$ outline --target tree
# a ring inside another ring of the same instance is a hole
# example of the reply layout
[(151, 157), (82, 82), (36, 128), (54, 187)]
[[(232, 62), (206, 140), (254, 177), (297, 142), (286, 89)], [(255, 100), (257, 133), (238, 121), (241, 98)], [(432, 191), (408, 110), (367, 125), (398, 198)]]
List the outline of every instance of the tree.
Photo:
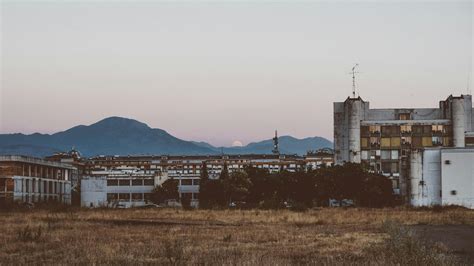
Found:
[(219, 179), (222, 180), (227, 180), (229, 177), (229, 173), (228, 169), (227, 164), (228, 163), (224, 162), (223, 168), (220, 174)]
[(229, 203), (233, 201), (246, 201), (248, 195), (249, 195), (252, 184), (246, 172), (241, 171), (237, 171), (230, 174), (229, 179), (223, 181), (227, 183), (227, 188), (228, 188), (226, 197)]
[(166, 180), (164, 183), (159, 186), (155, 187), (152, 193), (151, 198), (152, 202), (159, 204), (163, 203), (167, 200), (173, 199), (175, 200), (179, 199), (178, 184), (179, 184), (178, 180), (172, 179), (173, 178)]

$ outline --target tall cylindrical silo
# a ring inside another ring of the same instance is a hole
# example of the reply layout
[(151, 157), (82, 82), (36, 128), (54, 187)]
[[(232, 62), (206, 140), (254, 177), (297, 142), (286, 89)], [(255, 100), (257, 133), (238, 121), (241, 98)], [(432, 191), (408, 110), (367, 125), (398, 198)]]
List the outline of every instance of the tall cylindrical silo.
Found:
[(422, 181), (423, 179), (423, 152), (420, 150), (413, 150), (410, 155), (410, 175), (409, 173), (410, 179), (410, 204), (413, 206), (423, 206), (424, 185)]
[(452, 101), (452, 114), (453, 136), (453, 141), (454, 147), (465, 147), (465, 126), (466, 122), (465, 121), (466, 117), (465, 116), (465, 111), (464, 100), (461, 96), (461, 98), (453, 98)]
[(347, 106), (349, 126), (348, 125), (349, 149), (349, 161), (355, 163), (361, 163), (361, 157), (360, 136), (360, 132), (361, 120), (363, 119), (363, 115), (364, 109), (362, 105), (362, 99), (353, 99), (347, 102), (348, 106)]

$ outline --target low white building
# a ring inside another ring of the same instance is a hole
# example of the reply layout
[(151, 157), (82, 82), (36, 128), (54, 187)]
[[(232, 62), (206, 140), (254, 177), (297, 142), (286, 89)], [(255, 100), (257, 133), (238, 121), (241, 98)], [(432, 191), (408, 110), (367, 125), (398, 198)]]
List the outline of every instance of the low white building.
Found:
[(98, 171), (95, 175), (83, 177), (81, 181), (81, 207), (121, 207), (125, 208), (143, 206), (151, 202), (150, 197), (155, 187), (160, 185), (167, 179), (167, 175), (163, 175), (147, 174), (142, 171), (129, 172), (123, 171)]
[(466, 207), (474, 210), (474, 148), (467, 148), (465, 149), (449, 149), (441, 151), (441, 168), (442, 178), (441, 182), (442, 192), (442, 201), (443, 205), (457, 205)]
[(410, 156), (410, 204), (413, 206), (429, 206), (444, 205), (442, 206), (456, 205), (474, 209), (474, 148), (430, 148), (413, 151)]

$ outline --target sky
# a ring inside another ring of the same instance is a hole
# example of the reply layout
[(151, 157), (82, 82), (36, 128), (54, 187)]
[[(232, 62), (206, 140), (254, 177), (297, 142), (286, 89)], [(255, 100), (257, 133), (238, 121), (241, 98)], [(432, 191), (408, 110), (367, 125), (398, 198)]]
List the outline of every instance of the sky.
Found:
[(472, 1), (419, 2), (415, 1), (352, 2), (292, 1), (223, 1), (219, 2), (185, 1), (20, 1), (3, 0), (1, 6), (0, 133), (53, 133), (81, 124), (88, 125), (110, 116), (121, 116), (141, 121), (155, 128), (160, 128), (179, 138), (229, 146), (233, 143), (246, 143), (272, 138), (276, 128), (280, 135), (290, 135), (300, 138), (314, 136), (333, 138), (333, 102), (345, 100), (352, 92), (352, 78), (349, 72), (354, 64), (358, 62), (357, 93), (374, 108), (409, 107), (435, 107), (450, 94), (466, 94), (473, 86), (473, 21), (474, 5)]

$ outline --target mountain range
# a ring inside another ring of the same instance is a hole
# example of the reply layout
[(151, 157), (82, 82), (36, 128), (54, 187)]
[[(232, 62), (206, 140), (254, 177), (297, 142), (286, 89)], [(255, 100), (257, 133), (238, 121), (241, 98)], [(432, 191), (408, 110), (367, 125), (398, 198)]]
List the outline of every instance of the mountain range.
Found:
[[(175, 137), (161, 129), (151, 128), (144, 123), (131, 119), (119, 117), (110, 117), (88, 126), (81, 125), (53, 134), (44, 134), (36, 133), (27, 135), (19, 133), (11, 134), (0, 134), (0, 154), (26, 155), (40, 157), (48, 156), (56, 152), (68, 151), (73, 147), (86, 157), (90, 157), (98, 155), (204, 155), (222, 154), (270, 154), (273, 147), (272, 139), (254, 142), (242, 147), (217, 147), (205, 142), (186, 141)], [(300, 139), (289, 136), (281, 136), (279, 140), (280, 154), (296, 154), (303, 155), (309, 150), (315, 150), (323, 148), (332, 148), (332, 142), (322, 137), (312, 137)]]

